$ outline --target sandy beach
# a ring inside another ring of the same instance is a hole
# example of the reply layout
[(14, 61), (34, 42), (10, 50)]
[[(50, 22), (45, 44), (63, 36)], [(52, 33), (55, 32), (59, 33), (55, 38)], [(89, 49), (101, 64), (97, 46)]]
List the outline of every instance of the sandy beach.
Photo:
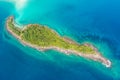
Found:
[[(111, 67), (111, 63), (112, 65), (111, 61), (102, 56), (97, 49), (93, 46), (89, 44), (83, 44), (91, 47), (97, 52), (94, 54), (86, 54), (78, 52), (74, 50), (65, 49), (57, 47), (57, 46), (43, 47), (35, 45), (32, 44), (21, 39), (21, 37), (17, 35), (13, 32), (12, 31), (9, 27), (8, 23), (9, 21), (10, 20), (12, 20), (10, 18), (12, 18), (14, 17), (9, 17), (9, 18), (10, 19), (8, 19), (7, 18), (6, 27), (7, 31), (20, 41), (23, 45), (28, 46), (29, 46), (38, 50), (43, 51), (51, 49), (56, 50), (63, 53), (68, 54), (74, 54), (85, 58), (100, 62), (107, 67)], [(25, 26), (22, 30), (27, 28), (32, 24), (28, 24), (30, 25)], [(72, 41), (66, 38), (66, 41), (70, 41), (70, 43), (74, 43)]]

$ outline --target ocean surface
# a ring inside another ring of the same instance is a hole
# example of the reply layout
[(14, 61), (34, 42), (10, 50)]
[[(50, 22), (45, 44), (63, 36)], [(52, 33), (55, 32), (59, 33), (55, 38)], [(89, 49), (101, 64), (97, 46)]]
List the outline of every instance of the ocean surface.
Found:
[[(120, 0), (0, 0), (0, 80), (120, 80)], [(24, 27), (24, 25), (35, 23), (46, 25), (58, 32), (61, 36), (67, 36), (76, 41), (80, 43), (88, 42), (92, 44), (96, 47), (97, 47), (101, 54), (112, 61), (112, 67), (108, 68), (107, 68), (103, 65), (100, 63), (90, 60), (74, 55), (66, 55), (57, 51), (51, 50), (43, 52), (39, 51), (23, 45), (5, 30), (5, 22), (7, 17), (11, 16), (11, 15), (15, 16), (15, 19), (16, 23), (20, 25), (20, 27)]]

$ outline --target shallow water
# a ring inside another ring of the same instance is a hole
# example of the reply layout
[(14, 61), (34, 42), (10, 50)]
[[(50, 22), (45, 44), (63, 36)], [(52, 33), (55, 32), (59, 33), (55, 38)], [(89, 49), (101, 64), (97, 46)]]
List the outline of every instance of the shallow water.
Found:
[[(98, 1), (92, 0), (93, 1), (85, 0), (31, 0), (29, 1), (27, 0), (23, 7), (19, 8), (14, 4), (16, 3), (4, 2), (0, 1), (0, 11), (1, 9), (0, 18), (0, 66), (0, 80), (55, 80), (88, 80), (119, 80), (120, 78), (120, 68), (119, 70), (120, 64), (120, 48), (119, 44), (120, 44), (119, 40), (120, 40), (119, 34), (120, 26), (119, 28), (120, 22), (120, 4), (119, 6), (120, 1), (116, 0), (102, 0)], [(68, 36), (80, 43), (83, 42), (89, 42), (96, 46), (103, 55), (111, 60), (113, 64), (111, 68), (106, 68), (102, 65), (99, 63), (92, 61), (73, 55), (65, 55), (56, 51), (52, 51), (52, 50), (45, 52), (40, 52), (28, 47), (21, 45), (16, 39), (6, 32), (5, 27), (5, 20), (9, 15), (14, 15), (15, 17), (16, 22), (21, 25), (25, 25), (31, 23), (37, 23), (41, 24), (46, 25), (55, 30), (62, 36)]]

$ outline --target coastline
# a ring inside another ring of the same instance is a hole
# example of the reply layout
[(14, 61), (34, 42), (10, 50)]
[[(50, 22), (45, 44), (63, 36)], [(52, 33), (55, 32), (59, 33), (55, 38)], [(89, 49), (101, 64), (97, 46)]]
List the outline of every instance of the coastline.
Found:
[[(31, 47), (41, 51), (43, 51), (51, 49), (56, 50), (63, 53), (67, 54), (71, 54), (71, 53), (85, 58), (100, 62), (107, 67), (111, 67), (111, 63), (112, 65), (111, 61), (103, 57), (95, 47), (90, 44), (83, 44), (89, 46), (95, 50), (96, 52), (96, 54), (86, 54), (78, 52), (74, 50), (64, 49), (54, 46), (47, 47), (43, 47), (32, 44), (21, 39), (21, 37), (17, 35), (10, 29), (8, 25), (9, 19), (7, 19), (6, 26), (7, 31), (20, 41), (23, 45)], [(77, 43), (68, 38), (64, 38), (63, 36), (64, 40), (65, 40), (71, 43)], [(29, 27), (31, 27), (29, 26), (33, 24), (28, 24), (30, 25), (27, 25), (23, 28), (21, 29), (23, 30), (27, 29)], [(12, 17), (14, 16), (10, 17), (8, 18), (14, 18)], [(14, 21), (13, 24), (15, 24)], [(38, 25), (37, 23), (36, 25)]]

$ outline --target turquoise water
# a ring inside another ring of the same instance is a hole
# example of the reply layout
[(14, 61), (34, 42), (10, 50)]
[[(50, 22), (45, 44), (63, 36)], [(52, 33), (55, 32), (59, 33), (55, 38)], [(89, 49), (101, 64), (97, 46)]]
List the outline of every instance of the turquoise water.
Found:
[[(120, 31), (119, 33), (120, 27), (120, 1), (116, 0), (101, 0), (97, 1), (93, 0), (89, 1), (90, 0), (26, 0), (26, 3), (21, 6), (17, 3), (13, 2), (8, 2), (4, 0), (5, 1), (0, 1), (0, 56), (0, 80), (69, 80), (120, 80), (120, 68), (119, 70), (120, 64), (120, 41), (119, 43), (120, 37), (119, 38)], [(99, 63), (97, 62), (92, 61), (73, 55), (68, 55), (70, 56), (52, 50), (44, 52), (40, 52), (29, 47), (25, 46), (21, 44), (12, 36), (5, 30), (5, 22), (6, 18), (11, 15), (14, 15), (15, 17), (16, 22), (22, 27), (27, 24), (32, 23), (37, 23), (46, 25), (55, 30), (62, 36), (68, 36), (73, 39), (80, 43), (85, 42), (89, 42), (96, 46), (103, 55), (112, 61), (112, 63), (113, 63), (111, 68), (107, 68)]]

